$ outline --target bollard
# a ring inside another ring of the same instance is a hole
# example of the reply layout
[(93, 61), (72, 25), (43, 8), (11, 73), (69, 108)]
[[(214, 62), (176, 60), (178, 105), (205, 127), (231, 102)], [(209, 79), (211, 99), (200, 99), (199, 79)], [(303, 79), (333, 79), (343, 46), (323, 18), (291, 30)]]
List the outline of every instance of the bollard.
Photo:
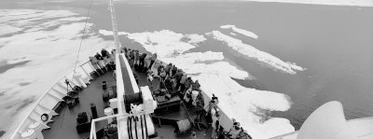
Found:
[(94, 103), (92, 103), (90, 104), (91, 110), (91, 111), (93, 119), (98, 118), (96, 106)]
[(106, 81), (102, 81), (102, 89), (105, 90), (107, 89), (107, 86)]
[(110, 106), (112, 108), (117, 108), (117, 103), (118, 99), (117, 98), (113, 98), (109, 100)]
[[(113, 109), (110, 107), (104, 109), (104, 114), (107, 116), (113, 115), (114, 113)], [(108, 118), (108, 122), (109, 124), (112, 123), (113, 119), (114, 118)]]

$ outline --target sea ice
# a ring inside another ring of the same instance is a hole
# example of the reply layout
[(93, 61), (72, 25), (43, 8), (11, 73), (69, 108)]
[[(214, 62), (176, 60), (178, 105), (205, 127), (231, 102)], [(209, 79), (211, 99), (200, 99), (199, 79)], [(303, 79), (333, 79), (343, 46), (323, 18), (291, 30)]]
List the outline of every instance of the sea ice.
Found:
[(245, 30), (240, 28), (238, 28), (234, 25), (223, 25), (219, 28), (226, 29), (231, 29), (236, 32), (246, 36), (249, 37), (253, 38), (254, 39), (258, 39), (258, 35), (257, 35), (254, 33), (250, 31)]
[[(212, 93), (219, 97), (220, 101), (219, 106), (229, 117), (234, 118), (241, 122), (244, 128), (248, 130), (251, 135), (255, 138), (267, 138), (294, 131), (294, 127), (290, 124), (289, 120), (283, 118), (267, 117), (259, 114), (262, 110), (273, 111), (285, 111), (289, 109), (291, 105), (289, 97), (281, 93), (250, 88), (243, 87), (231, 78), (246, 79), (251, 76), (248, 72), (240, 70), (224, 60), (224, 56), (222, 52), (214, 52), (210, 51), (202, 52), (188, 52), (186, 51), (198, 47), (179, 40), (186, 35), (169, 31), (155, 31), (157, 32), (135, 33), (128, 33), (128, 38), (132, 39), (137, 42), (143, 45), (144, 48), (151, 52), (162, 51), (162, 55), (159, 55), (159, 59), (165, 62), (175, 64), (195, 80), (199, 80), (203, 91), (209, 96), (212, 96)], [(151, 46), (149, 45), (155, 43), (155, 45)], [(175, 44), (179, 45), (175, 48)]]
[(4, 25), (0, 25), (0, 36), (6, 35), (14, 33), (21, 31), (22, 31), (22, 29), (14, 26), (8, 25), (2, 24)]
[(247, 58), (254, 59), (258, 61), (266, 64), (274, 68), (275, 69), (291, 74), (296, 74), (296, 70), (301, 71), (305, 70), (306, 69), (296, 65), (295, 63), (285, 62), (278, 58), (266, 52), (262, 51), (261, 51), (250, 45), (246, 44), (245, 44), (240, 40), (229, 36), (224, 34), (219, 31), (213, 31), (205, 34), (212, 37), (217, 40), (221, 41), (225, 43), (227, 47), (229, 47), (240, 54), (246, 57)]

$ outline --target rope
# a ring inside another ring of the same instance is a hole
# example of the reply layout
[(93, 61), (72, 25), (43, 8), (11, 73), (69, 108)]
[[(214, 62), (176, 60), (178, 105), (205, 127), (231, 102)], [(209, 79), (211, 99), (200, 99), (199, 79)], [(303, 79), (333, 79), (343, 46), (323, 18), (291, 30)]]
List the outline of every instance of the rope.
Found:
[(93, 1), (94, 0), (91, 0), (89, 6), (88, 11), (87, 9), (87, 14), (85, 23), (82, 37), (81, 38), (78, 51), (77, 56), (75, 62), (74, 71), (75, 73), (78, 64), (78, 60), (80, 53), (81, 48), (84, 37), (86, 33), (86, 28), (87, 26), (90, 13)]

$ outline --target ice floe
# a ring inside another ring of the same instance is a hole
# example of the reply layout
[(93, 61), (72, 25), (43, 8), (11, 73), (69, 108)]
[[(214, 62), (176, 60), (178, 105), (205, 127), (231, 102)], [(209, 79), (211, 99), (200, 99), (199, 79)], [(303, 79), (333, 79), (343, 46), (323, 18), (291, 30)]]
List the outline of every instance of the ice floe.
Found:
[(254, 59), (258, 61), (266, 64), (274, 68), (274, 69), (282, 71), (291, 74), (296, 74), (296, 71), (302, 71), (306, 69), (299, 66), (298, 66), (294, 63), (286, 62), (266, 52), (262, 51), (261, 51), (250, 45), (244, 43), (240, 40), (224, 34), (219, 31), (213, 31), (206, 34), (212, 37), (217, 40), (224, 42), (226, 45), (228, 47), (248, 58)]
[(249, 37), (250, 37), (254, 39), (258, 39), (258, 35), (250, 31), (239, 28), (238, 28), (234, 25), (223, 25), (219, 28), (226, 29), (231, 29), (236, 32), (246, 36)]
[(20, 31), (22, 31), (22, 29), (14, 26), (8, 25), (2, 24), (4, 25), (0, 25), (0, 36), (6, 35), (19, 32)]
[[(202, 52), (188, 52), (186, 51), (199, 46), (196, 46), (180, 40), (183, 37), (188, 36), (170, 31), (156, 31), (154, 32), (132, 33), (127, 34), (129, 38), (141, 44), (147, 50), (151, 52), (155, 52), (154, 49), (162, 53), (159, 57), (159, 59), (165, 62), (174, 64), (178, 67), (182, 69), (194, 79), (199, 81), (205, 93), (210, 96), (213, 93), (220, 98), (220, 102), (219, 106), (229, 117), (234, 118), (241, 122), (244, 128), (247, 129), (254, 138), (268, 138), (285, 133), (294, 131), (294, 127), (290, 124), (289, 120), (283, 118), (267, 117), (268, 119), (263, 120), (263, 115), (256, 114), (262, 110), (275, 111), (285, 111), (289, 109), (291, 105), (289, 97), (284, 94), (270, 91), (258, 90), (251, 88), (247, 88), (242, 86), (231, 78), (246, 79), (250, 77), (250, 75), (247, 71), (243, 71), (232, 65), (224, 60), (224, 56), (222, 52), (214, 52), (210, 51)], [(99, 31), (109, 34), (111, 32)]]

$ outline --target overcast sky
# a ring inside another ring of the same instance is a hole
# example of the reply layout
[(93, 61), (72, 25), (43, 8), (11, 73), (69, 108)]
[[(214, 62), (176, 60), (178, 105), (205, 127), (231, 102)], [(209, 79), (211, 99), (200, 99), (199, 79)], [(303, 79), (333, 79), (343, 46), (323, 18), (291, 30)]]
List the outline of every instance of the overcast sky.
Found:
[[(147, 2), (145, 1), (152, 2), (168, 2), (187, 1), (228, 1), (226, 2), (233, 1), (248, 1), (267, 2), (274, 2), (293, 3), (312, 4), (331, 5), (339, 5), (352, 6), (356, 6), (373, 7), (373, 0), (114, 0), (117, 1), (121, 1), (140, 2)], [(53, 1), (56, 2), (61, 2), (80, 1), (91, 1), (89, 0), (1, 0), (0, 5), (1, 3), (12, 2), (27, 2), (27, 3), (48, 1), (49, 2)], [(95, 1), (102, 1), (100, 2), (109, 1), (107, 0), (92, 0)]]

